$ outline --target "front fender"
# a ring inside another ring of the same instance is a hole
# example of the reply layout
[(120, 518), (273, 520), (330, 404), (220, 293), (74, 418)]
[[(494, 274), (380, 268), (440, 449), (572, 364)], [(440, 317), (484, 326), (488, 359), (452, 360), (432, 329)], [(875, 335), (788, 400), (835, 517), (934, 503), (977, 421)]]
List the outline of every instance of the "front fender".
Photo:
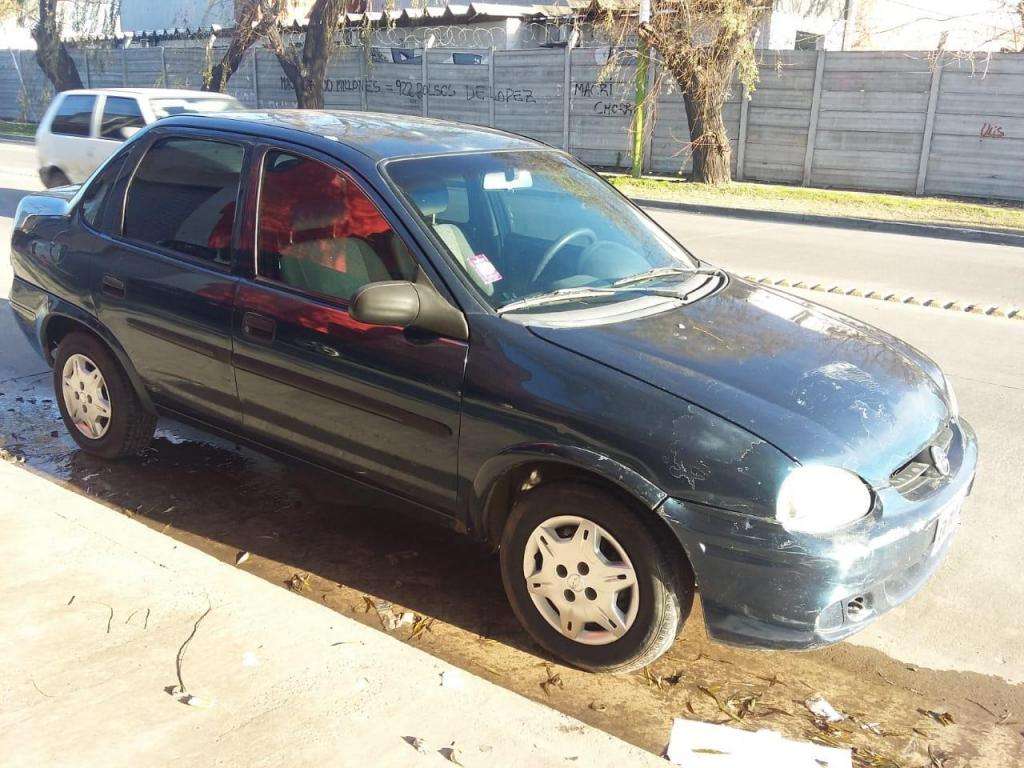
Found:
[(656, 509), (668, 496), (663, 490), (639, 473), (617, 461), (599, 453), (582, 447), (541, 442), (511, 446), (488, 460), (480, 467), (472, 483), (469, 504), (469, 516), (473, 530), (483, 535), (494, 535), (490, 528), (492, 521), (488, 519), (488, 508), (491, 497), (499, 483), (515, 468), (540, 461), (561, 464), (570, 468), (582, 470), (609, 481), (650, 509)]

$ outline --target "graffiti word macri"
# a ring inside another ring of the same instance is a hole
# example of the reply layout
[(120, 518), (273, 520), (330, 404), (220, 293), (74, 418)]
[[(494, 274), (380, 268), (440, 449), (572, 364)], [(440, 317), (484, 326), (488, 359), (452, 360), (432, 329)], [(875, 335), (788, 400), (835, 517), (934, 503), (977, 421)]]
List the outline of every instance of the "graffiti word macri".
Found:
[(615, 87), (624, 83), (610, 81), (575, 81), (572, 85), (571, 94), (574, 99), (596, 99), (591, 108), (594, 114), (603, 117), (629, 117), (634, 113), (636, 108), (635, 103), (621, 100), (615, 100)]
[[(511, 87), (495, 89), (492, 93), (488, 86), (447, 83), (423, 83), (411, 80), (397, 79), (390, 81), (339, 78), (324, 80), (324, 93), (345, 93), (390, 94), (415, 100), (421, 100), (425, 97), (456, 98), (463, 98), (467, 101), (487, 101), (492, 99), (497, 102), (538, 103), (532, 89)], [(287, 89), (291, 87), (290, 81), (282, 75), (279, 82), (280, 88)]]

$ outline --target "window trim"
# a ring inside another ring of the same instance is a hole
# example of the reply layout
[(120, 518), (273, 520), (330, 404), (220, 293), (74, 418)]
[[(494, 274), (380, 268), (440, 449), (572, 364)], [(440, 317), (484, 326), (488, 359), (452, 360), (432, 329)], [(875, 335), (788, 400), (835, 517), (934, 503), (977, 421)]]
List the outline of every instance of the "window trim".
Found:
[(423, 271), (421, 259), (395, 225), (393, 218), (387, 214), (359, 180), (357, 174), (349, 169), (342, 161), (332, 158), (332, 162), (286, 145), (268, 144), (261, 147), (254, 160), (254, 167), (258, 169), (258, 177), (254, 197), (255, 203), (253, 211), (252, 234), (251, 280), (256, 284), (286, 291), (299, 297), (311, 299), (323, 304), (349, 312), (352, 301), (335, 296), (297, 287), (283, 281), (259, 274), (259, 250), (260, 218), (266, 158), (272, 152), (289, 154), (298, 158), (316, 162), (342, 175), (360, 191), (388, 224), (395, 236), (399, 238), (415, 263), (419, 272)]
[[(207, 133), (198, 133), (156, 130), (151, 132), (151, 140), (143, 147), (130, 172), (121, 204), (120, 219), (117, 223), (116, 231), (108, 235), (120, 243), (152, 252), (156, 254), (215, 271), (230, 274), (234, 272), (238, 249), (238, 234), (240, 229), (241, 205), (245, 199), (245, 182), (252, 157), (252, 143), (230, 135), (211, 135)], [(144, 241), (134, 239), (124, 234), (125, 222), (130, 192), (138, 170), (150, 151), (159, 143), (176, 139), (208, 141), (237, 146), (243, 152), (235, 200), (235, 214), (233, 218), (230, 244), (229, 263), (225, 264), (197, 257)]]

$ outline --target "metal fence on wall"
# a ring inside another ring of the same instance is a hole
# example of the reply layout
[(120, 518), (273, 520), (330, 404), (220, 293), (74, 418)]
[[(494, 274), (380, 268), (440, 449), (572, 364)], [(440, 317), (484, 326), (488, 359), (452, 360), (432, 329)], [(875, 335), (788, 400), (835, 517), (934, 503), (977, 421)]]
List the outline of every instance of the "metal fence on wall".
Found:
[[(925, 52), (850, 52), (792, 51), (761, 53), (759, 86), (749, 97), (735, 84), (725, 107), (725, 120), (733, 146), (734, 176), (738, 179), (856, 189), (1024, 200), (1024, 55), (996, 54), (977, 61), (957, 60), (938, 61)], [(408, 51), (400, 63), (389, 49), (345, 48), (331, 59), (325, 84), (326, 107), (430, 116), (505, 129), (567, 149), (586, 162), (599, 167), (626, 168), (630, 166), (630, 131), (634, 98), (634, 64), (627, 61), (610, 72), (603, 64), (607, 49), (436, 49)], [(205, 48), (78, 49), (73, 54), (84, 82), (93, 88), (117, 86), (199, 88), (210, 58)], [(661, 93), (646, 138), (645, 169), (657, 173), (680, 173), (690, 168), (686, 147), (689, 138), (682, 99), (674, 85)], [(29, 51), (15, 51), (0, 59), (0, 117), (38, 119), (53, 93)], [(250, 107), (294, 107), (294, 93), (272, 52), (252, 50), (230, 82), (229, 91)]]

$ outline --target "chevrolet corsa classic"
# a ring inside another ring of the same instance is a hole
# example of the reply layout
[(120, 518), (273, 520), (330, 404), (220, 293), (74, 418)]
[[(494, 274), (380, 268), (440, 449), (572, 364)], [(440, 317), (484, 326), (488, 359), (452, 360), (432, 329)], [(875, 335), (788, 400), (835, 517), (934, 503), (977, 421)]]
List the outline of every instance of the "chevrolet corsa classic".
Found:
[(698, 587), (708, 634), (720, 641), (756, 647), (808, 649), (845, 638), (922, 587), (949, 547), (977, 467), (977, 442), (943, 373), (929, 358), (894, 337), (828, 309), (737, 278), (694, 257), (603, 180), (561, 151), (502, 132), (418, 118), (360, 113), (283, 111), (167, 119), (136, 134), (82, 186), (26, 197), (15, 216), (11, 302), (23, 328), (52, 365), (57, 402), (69, 432), (85, 451), (114, 460), (145, 451), (159, 414), (182, 420), (387, 491), (411, 509), (496, 548), (509, 603), (526, 630), (548, 652), (586, 670), (628, 670), (648, 664), (668, 649), (688, 615)]

